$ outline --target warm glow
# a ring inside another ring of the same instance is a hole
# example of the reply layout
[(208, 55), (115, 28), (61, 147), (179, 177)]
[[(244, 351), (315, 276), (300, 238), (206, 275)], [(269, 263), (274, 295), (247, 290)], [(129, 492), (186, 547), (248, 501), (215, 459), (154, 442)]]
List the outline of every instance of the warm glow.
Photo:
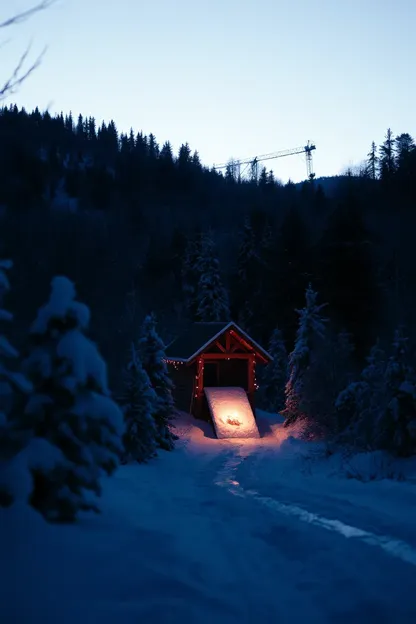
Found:
[(260, 438), (259, 433), (247, 394), (242, 388), (230, 387), (226, 388), (220, 387), (204, 388), (207, 398), (210, 411), (216, 432), (218, 438)]

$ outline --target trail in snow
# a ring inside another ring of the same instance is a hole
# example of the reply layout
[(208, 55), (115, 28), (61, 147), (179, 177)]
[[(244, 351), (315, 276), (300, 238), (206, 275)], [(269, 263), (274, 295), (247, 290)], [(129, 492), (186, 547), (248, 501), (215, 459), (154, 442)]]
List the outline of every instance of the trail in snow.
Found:
[(294, 443), (279, 446), (281, 440), (231, 441), (213, 439), (212, 432), (190, 419), (177, 422), (178, 446), (173, 453), (160, 453), (158, 459), (146, 465), (125, 465), (111, 478), (105, 480), (101, 516), (82, 516), (74, 526), (49, 526), (32, 510), (0, 510), (0, 606), (1, 623), (72, 624), (76, 622), (92, 624), (136, 624), (141, 621), (156, 624), (306, 624), (367, 624), (372, 621), (383, 624), (416, 622), (416, 569), (407, 549), (404, 557), (397, 556), (394, 540), (416, 550), (416, 538), (414, 526), (415, 488), (401, 484), (364, 484), (303, 474)]
[(416, 566), (416, 548), (401, 540), (389, 536), (379, 535), (344, 523), (340, 520), (329, 519), (306, 510), (296, 505), (282, 503), (275, 499), (261, 494), (254, 490), (244, 488), (236, 479), (236, 473), (239, 466), (247, 457), (247, 453), (244, 453), (244, 447), (237, 447), (235, 456), (230, 457), (219, 472), (215, 481), (216, 486), (224, 487), (234, 496), (250, 498), (274, 511), (288, 516), (292, 516), (302, 521), (342, 535), (345, 539), (358, 539), (369, 545), (378, 547), (390, 555)]

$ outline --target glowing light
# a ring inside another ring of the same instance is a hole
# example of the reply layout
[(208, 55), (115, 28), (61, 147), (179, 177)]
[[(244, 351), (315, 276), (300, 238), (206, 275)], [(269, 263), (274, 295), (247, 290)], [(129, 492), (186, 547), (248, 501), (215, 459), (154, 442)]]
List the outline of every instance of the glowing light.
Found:
[(248, 399), (247, 394), (242, 388), (232, 387), (213, 387), (211, 388), (206, 388), (205, 391), (218, 438), (259, 438), (259, 434), (252, 409)]

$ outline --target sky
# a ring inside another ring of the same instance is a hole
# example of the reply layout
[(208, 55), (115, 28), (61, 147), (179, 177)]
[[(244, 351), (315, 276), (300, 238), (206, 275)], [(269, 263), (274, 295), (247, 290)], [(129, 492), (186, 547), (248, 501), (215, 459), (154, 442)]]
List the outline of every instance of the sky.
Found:
[[(176, 151), (186, 141), (199, 152), (202, 162), (208, 166), (234, 158), (239, 159), (305, 145), (309, 139), (315, 143), (314, 169), (317, 176), (336, 175), (365, 159), (372, 141), (381, 143), (389, 126), (395, 135), (405, 132), (416, 135), (414, 61), (416, 54), (416, 0), (57, 0), (55, 5), (22, 24), (0, 31), (0, 82), (4, 82), (28, 44), (32, 43), (31, 60), (48, 45), (42, 65), (7, 102), (34, 109), (95, 116), (98, 122), (113, 119), (119, 131), (153, 133), (160, 144), (169, 139)], [(279, 179), (299, 181), (307, 177), (304, 156), (298, 155), (267, 162)], [(8, 0), (0, 3), (0, 21), (33, 5), (37, 0)]]

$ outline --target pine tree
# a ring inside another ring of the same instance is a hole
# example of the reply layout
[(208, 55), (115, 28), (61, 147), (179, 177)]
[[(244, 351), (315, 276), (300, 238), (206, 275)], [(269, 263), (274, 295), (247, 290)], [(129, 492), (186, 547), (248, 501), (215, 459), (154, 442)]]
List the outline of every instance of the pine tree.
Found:
[(384, 181), (390, 181), (396, 169), (395, 160), (395, 143), (393, 134), (390, 128), (386, 132), (385, 140), (380, 147), (379, 167), (380, 171), (380, 178)]
[[(19, 357), (19, 353), (11, 344), (5, 335), (0, 335), (0, 429), (6, 428), (9, 422), (11, 412), (16, 401), (16, 394), (21, 393), (27, 393), (31, 391), (31, 384), (23, 374), (18, 370), (12, 369), (7, 365), (10, 360), (16, 362)], [(7, 275), (7, 271), (11, 269), (14, 264), (9, 260), (0, 260), (0, 306), (3, 304), (4, 297), (10, 289), (10, 284)], [(14, 316), (7, 310), (0, 308), (0, 322), (11, 322)]]
[(217, 255), (215, 245), (210, 234), (206, 234), (202, 237), (201, 246), (201, 252), (196, 264), (196, 268), (199, 275), (198, 289), (196, 294), (198, 303), (196, 314), (198, 320), (203, 322), (228, 321), (230, 316), (229, 308), (228, 295), (221, 278), (219, 261)]
[(304, 385), (306, 374), (315, 362), (314, 351), (317, 341), (323, 339), (325, 330), (326, 319), (322, 318), (320, 313), (325, 304), (317, 305), (317, 291), (316, 293), (309, 284), (305, 294), (306, 302), (305, 308), (297, 311), (299, 315), (299, 323), (294, 348), (289, 357), (289, 375), (285, 390), (285, 408), (284, 413), (286, 417), (285, 427), (308, 415), (303, 410), (308, 398), (304, 394)]
[[(9, 369), (6, 362), (10, 358), (14, 359), (18, 357), (18, 352), (10, 343), (6, 336), (0, 334), (0, 429), (6, 428), (7, 422), (7, 414), (10, 410), (13, 393), (13, 387), (12, 382), (13, 374)], [(12, 268), (12, 262), (7, 260), (0, 260), (0, 305), (2, 305), (4, 296), (10, 289), (10, 284), (7, 276), (6, 271)], [(0, 321), (12, 322), (13, 316), (7, 310), (0, 308)]]
[(34, 391), (21, 418), (20, 428), (34, 430), (34, 435), (48, 440), (62, 451), (65, 461), (49, 470), (33, 470), (34, 490), (31, 500), (32, 505), (51, 521), (73, 521), (80, 510), (98, 510), (96, 497), (100, 495), (100, 478), (104, 473), (111, 474), (117, 466), (122, 451), (123, 415), (115, 403), (111, 400), (107, 382), (106, 366), (94, 344), (84, 334), (90, 319), (89, 308), (75, 299), (74, 285), (65, 277), (56, 277), (52, 280), (50, 299), (39, 311), (31, 329), (31, 351), (25, 363), (26, 370), (33, 383)]
[(339, 394), (335, 402), (336, 418), (339, 430), (343, 431), (342, 438), (345, 442), (353, 443), (362, 448), (373, 448), (376, 425), (385, 404), (386, 396), (384, 379), (386, 367), (386, 355), (377, 340), (371, 349), (365, 367), (362, 371), (359, 379), (348, 384)]
[[(30, 382), (16, 365), (13, 370), (6, 364), (6, 360), (11, 360), (18, 365), (19, 354), (4, 335), (0, 335), (0, 506), (9, 506), (17, 500), (26, 503), (32, 494), (33, 487), (31, 473), (33, 467), (41, 469), (47, 461), (53, 468), (56, 462), (63, 459), (57, 449), (47, 443), (39, 445), (31, 428), (25, 432), (20, 431), (16, 424), (16, 417), (20, 414), (27, 396), (34, 389)], [(10, 286), (6, 271), (12, 268), (12, 262), (8, 260), (1, 260), (0, 265), (0, 305)], [(0, 308), (0, 321), (11, 321), (13, 317), (8, 311)]]
[(143, 323), (141, 334), (138, 344), (138, 353), (143, 367), (149, 378), (151, 386), (156, 394), (157, 398), (157, 403), (153, 415), (156, 426), (156, 439), (159, 447), (166, 450), (172, 450), (176, 438), (171, 429), (175, 408), (172, 394), (173, 388), (173, 383), (169, 377), (165, 360), (165, 347), (162, 340), (158, 334), (156, 328), (156, 321), (154, 315), (152, 314), (146, 317)]
[(273, 359), (266, 367), (262, 380), (262, 394), (264, 398), (267, 409), (278, 413), (285, 407), (285, 386), (287, 381), (288, 367), (288, 357), (285, 344), (280, 329), (275, 328), (271, 337), (268, 350)]
[(383, 448), (393, 451), (401, 456), (408, 456), (416, 452), (416, 378), (415, 371), (408, 365), (408, 340), (403, 334), (402, 329), (396, 329), (390, 356), (385, 370), (384, 381), (388, 396), (388, 404), (382, 411), (379, 418), (375, 424), (375, 443), (377, 447)]
[(396, 161), (396, 165), (399, 170), (407, 167), (409, 161), (409, 157), (411, 153), (415, 151), (416, 147), (413, 139), (409, 133), (403, 133), (396, 137), (395, 141)]
[(375, 143), (373, 140), (370, 151), (367, 156), (368, 157), (366, 171), (368, 176), (373, 180), (377, 179), (378, 158), (377, 153), (377, 148)]
[(120, 401), (123, 410), (125, 422), (125, 433), (123, 437), (125, 451), (124, 455), (126, 462), (133, 461), (143, 462), (156, 455), (156, 427), (153, 415), (156, 411), (157, 401), (156, 393), (151, 386), (149, 378), (141, 363), (135, 345), (131, 344), (131, 357), (124, 374), (124, 391)]

